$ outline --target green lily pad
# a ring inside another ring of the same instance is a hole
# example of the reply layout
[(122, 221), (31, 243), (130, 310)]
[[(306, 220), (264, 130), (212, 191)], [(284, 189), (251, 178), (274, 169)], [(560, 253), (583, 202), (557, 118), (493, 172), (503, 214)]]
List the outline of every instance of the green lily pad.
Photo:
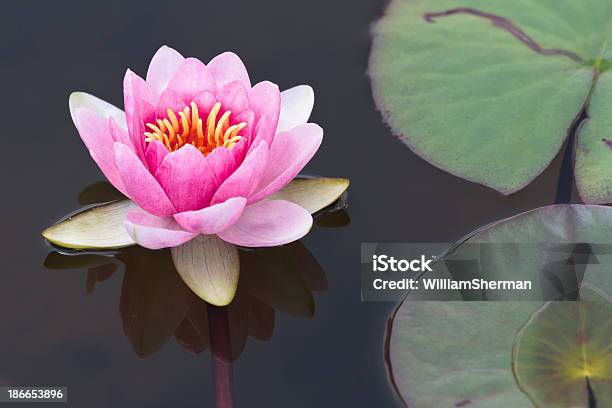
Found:
[(576, 146), (575, 169), (577, 187), (582, 199), (589, 203), (612, 203), (612, 110), (610, 104), (612, 100), (612, 80), (610, 72), (605, 75), (600, 75), (593, 93), (589, 108), (590, 117), (582, 126)]
[[(540, 347), (538, 360), (527, 357), (531, 346), (526, 346), (520, 354), (517, 348), (514, 355), (521, 363), (517, 371), (513, 372), (513, 346), (520, 338), (529, 339), (543, 332), (553, 333), (550, 327), (527, 332), (525, 327), (547, 302), (540, 300), (546, 283), (546, 274), (552, 271), (562, 284), (567, 284), (571, 275), (579, 281), (576, 297), (582, 302), (603, 302), (601, 298), (610, 298), (612, 291), (612, 257), (609, 252), (612, 241), (612, 208), (603, 206), (577, 205), (556, 205), (533, 210), (489, 225), (469, 235), (452, 246), (442, 261), (461, 252), (474, 250), (474, 244), (484, 244), (488, 251), (479, 254), (481, 272), (484, 279), (530, 279), (534, 284), (534, 293), (516, 294), (487, 292), (488, 302), (475, 301), (463, 302), (415, 301), (415, 295), (409, 293), (392, 318), (387, 337), (387, 360), (391, 381), (399, 396), (411, 407), (533, 407), (532, 399), (540, 398), (538, 406), (556, 406), (554, 397), (546, 397), (551, 385), (550, 380), (536, 381), (535, 371), (548, 369), (541, 362), (558, 356), (555, 350)], [(556, 326), (555, 341), (565, 341), (575, 334), (580, 320), (576, 318), (577, 302), (567, 301), (560, 310), (549, 323)], [(609, 340), (609, 306), (597, 305), (608, 312), (589, 312), (589, 327), (598, 328), (597, 341)], [(592, 381), (593, 398), (609, 402), (612, 382)], [(577, 250), (576, 245), (588, 245), (592, 252)], [(566, 363), (576, 362), (573, 354)], [(609, 362), (608, 358), (598, 357), (599, 361)]]
[(612, 406), (612, 345), (610, 337), (612, 322), (612, 303), (593, 291), (588, 301), (570, 302), (548, 302), (533, 314), (517, 336), (514, 351), (513, 366), (518, 385), (531, 399), (536, 406), (552, 406), (561, 408), (582, 407), (603, 407)]
[(387, 361), (391, 380), (400, 398), (410, 407), (469, 407), (488, 408), (503, 407), (522, 408), (533, 407), (528, 397), (517, 387), (512, 371), (512, 350), (514, 338), (529, 316), (542, 303), (532, 302), (415, 302), (405, 301), (395, 313), (389, 335)]
[(511, 194), (523, 188), (542, 172), (559, 152), (573, 123), (584, 109), (591, 119), (578, 135), (576, 161), (576, 177), (580, 195), (586, 203), (612, 202), (612, 149), (606, 138), (612, 138), (612, 115), (609, 62), (612, 52), (608, 45), (612, 7), (605, 0), (565, 1), (518, 0), (510, 2), (478, 0), (453, 1), (449, 0), (392, 0), (373, 32), (374, 38), (369, 67), (375, 101), (384, 118), (396, 135), (416, 153), (435, 166), (465, 179), (488, 186), (504, 194)]

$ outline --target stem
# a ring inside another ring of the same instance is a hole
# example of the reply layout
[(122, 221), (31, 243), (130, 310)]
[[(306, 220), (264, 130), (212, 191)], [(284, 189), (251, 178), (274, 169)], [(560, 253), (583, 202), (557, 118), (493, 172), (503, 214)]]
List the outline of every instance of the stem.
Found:
[(232, 388), (233, 377), (232, 372), (230, 336), (228, 316), (226, 307), (218, 307), (208, 304), (209, 329), (211, 344), (211, 355), (213, 366), (213, 375), (215, 392), (216, 408), (233, 408), (234, 404), (233, 399)]

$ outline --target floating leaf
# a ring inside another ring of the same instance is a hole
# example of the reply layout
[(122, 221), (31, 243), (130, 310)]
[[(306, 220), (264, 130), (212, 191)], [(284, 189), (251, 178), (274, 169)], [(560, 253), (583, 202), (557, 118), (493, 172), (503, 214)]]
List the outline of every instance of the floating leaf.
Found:
[(238, 283), (240, 268), (238, 253), (236, 247), (221, 240), (215, 235), (200, 235), (186, 243), (171, 249), (172, 259), (177, 270), (185, 283), (191, 288), (194, 293), (207, 302), (217, 306), (224, 306), (230, 303), (234, 297)]
[(612, 406), (612, 342), (610, 337), (612, 324), (612, 303), (593, 292), (588, 301), (572, 302), (548, 302), (534, 313), (518, 334), (515, 345), (513, 363), (514, 371), (518, 384), (531, 399), (536, 406), (552, 406), (560, 408), (583, 407), (605, 407)]
[[(126, 232), (123, 221), (127, 212), (137, 206), (129, 200), (122, 200), (115, 202), (88, 207), (46, 229), (42, 234), (45, 239), (58, 246), (74, 249), (91, 249), (95, 250), (119, 248), (136, 244)], [(283, 189), (272, 196), (272, 199), (282, 199), (291, 201), (307, 209), (312, 213), (316, 212), (334, 203), (348, 188), (349, 183), (348, 179), (328, 178), (297, 178)], [(109, 183), (96, 183), (82, 192), (82, 200), (91, 201), (100, 196), (105, 196), (113, 191)]]
[(512, 371), (511, 355), (514, 338), (532, 311), (542, 303), (523, 302), (413, 302), (405, 301), (393, 317), (388, 344), (388, 361), (390, 376), (399, 395), (410, 407), (476, 407), (489, 408), (502, 407), (523, 408), (532, 407), (531, 401), (517, 388)]
[(575, 163), (576, 184), (581, 197), (586, 203), (612, 203), (612, 110), (610, 106), (612, 99), (612, 73), (606, 71), (605, 75), (600, 75), (591, 99), (588, 111), (590, 118), (582, 125), (577, 141)]
[(76, 249), (106, 249), (119, 248), (136, 244), (127, 233), (123, 223), (126, 213), (137, 206), (128, 200), (122, 200), (85, 209), (46, 229), (42, 234), (45, 239), (54, 244), (62, 247)]
[[(534, 284), (535, 291), (510, 294), (487, 292), (487, 299), (507, 300), (502, 302), (416, 302), (412, 292), (397, 309), (389, 329), (387, 340), (387, 360), (392, 382), (399, 395), (410, 407), (533, 407), (532, 403), (515, 381), (512, 369), (512, 353), (514, 341), (533, 313), (540, 309), (545, 302), (539, 300), (547, 287), (547, 278), (554, 275), (562, 286), (576, 284), (580, 299), (594, 301), (593, 289), (608, 297), (612, 280), (610, 246), (612, 242), (612, 208), (603, 206), (569, 205), (555, 205), (534, 210), (489, 225), (470, 235), (453, 246), (447, 255), (473, 250), (475, 243), (487, 245), (486, 257), (479, 253), (480, 267), (485, 279), (530, 279)], [(533, 361), (532, 365), (521, 377), (530, 384), (521, 386), (530, 396), (538, 394), (542, 399), (546, 383), (535, 382), (529, 372), (545, 368)], [(557, 315), (551, 322), (558, 324), (557, 338), (562, 331), (568, 339), (575, 331), (575, 315), (566, 310), (565, 316)], [(592, 312), (590, 325), (603, 329), (609, 322), (609, 311), (604, 314)], [(610, 383), (593, 391), (605, 401), (610, 392)], [(518, 244), (519, 251), (495, 251), (496, 245), (504, 248)], [(555, 358), (554, 351), (542, 349), (542, 359)], [(542, 406), (558, 406), (547, 400)], [(581, 245), (586, 245), (592, 252), (582, 251)], [(564, 302), (569, 306), (575, 302)]]
[(288, 185), (280, 191), (271, 196), (270, 199), (286, 200), (299, 205), (307, 210), (312, 214), (334, 203), (347, 189), (350, 183), (348, 179), (340, 178), (296, 178)]
[(501, 280), (509, 278), (532, 281), (533, 290), (524, 292), (491, 290), (486, 292), (488, 300), (517, 300), (522, 299), (533, 300), (550, 299), (568, 294), (579, 289), (581, 282), (586, 283), (594, 276), (600, 285), (606, 281), (612, 281), (611, 276), (595, 275), (594, 268), (590, 274), (584, 274), (585, 266), (593, 264), (612, 265), (612, 208), (606, 206), (590, 205), (548, 205), (489, 225), (473, 234), (454, 249), (454, 256), (474, 249), (469, 244), (482, 244), (482, 249), (478, 255), (482, 277), (491, 280)]
[(528, 184), (546, 168), (561, 148), (573, 123), (585, 109), (591, 120), (578, 135), (578, 149), (576, 157), (576, 176), (580, 194), (587, 203), (612, 202), (612, 150), (607, 139), (612, 138), (611, 76), (609, 69), (612, 50), (608, 44), (610, 37), (608, 27), (612, 12), (609, 2), (603, 0), (559, 1), (516, 0), (511, 2), (475, 0), (456, 1), (444, 0), (393, 0), (375, 27), (369, 69), (375, 101), (384, 118), (396, 135), (416, 153), (432, 164), (462, 178), (488, 186), (505, 194), (516, 192)]

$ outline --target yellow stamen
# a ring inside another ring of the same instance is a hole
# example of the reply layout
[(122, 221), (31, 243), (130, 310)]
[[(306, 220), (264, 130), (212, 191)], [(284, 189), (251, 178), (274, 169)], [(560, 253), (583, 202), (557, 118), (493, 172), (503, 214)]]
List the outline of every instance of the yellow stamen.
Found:
[(243, 122), (231, 124), (231, 111), (221, 111), (222, 107), (220, 102), (216, 102), (205, 117), (201, 117), (196, 103), (192, 102), (181, 110), (175, 111), (170, 108), (166, 109), (166, 118), (156, 118), (154, 122), (145, 124), (148, 131), (144, 132), (145, 142), (150, 143), (156, 140), (160, 142), (170, 151), (175, 151), (187, 144), (191, 144), (206, 156), (217, 147), (223, 147), (230, 149), (244, 138), (238, 134), (246, 127), (247, 123)]
[(199, 145), (203, 147), (204, 145), (204, 139), (203, 128), (203, 123), (201, 118), (199, 118), (197, 124), (197, 133), (198, 139), (197, 137), (198, 145)]
[(209, 145), (213, 145), (213, 135), (215, 128), (216, 118), (221, 106), (220, 102), (217, 102), (212, 108), (208, 116), (207, 123), (207, 135), (208, 143)]
[(181, 118), (182, 129), (183, 131), (181, 135), (181, 139), (186, 140), (186, 138), (189, 134), (189, 121), (188, 123), (187, 115), (189, 115), (189, 109), (187, 106), (183, 111), (179, 112), (179, 114)]
[(179, 124), (176, 116), (173, 110), (169, 108), (167, 110), (167, 114), (174, 129), (179, 129)]
[(215, 141), (217, 145), (221, 144), (220, 138), (223, 133), (225, 130), (225, 125), (229, 120), (229, 116), (231, 115), (231, 111), (226, 111), (219, 120), (216, 127), (215, 134)]
[(190, 107), (191, 105), (192, 120), (191, 125), (192, 123), (191, 132), (194, 132), (196, 127), (197, 121), (199, 118), (198, 110), (197, 105), (193, 102), (191, 102)]
[(224, 147), (228, 148), (234, 145), (239, 142), (242, 138), (241, 136), (236, 136), (228, 140), (224, 143)]
[(149, 123), (148, 122), (146, 126), (150, 128), (154, 133), (158, 134), (162, 134), (163, 132), (160, 128), (153, 124)]
[(223, 139), (224, 143), (228, 141), (230, 139), (236, 136), (247, 124), (243, 122), (242, 123), (235, 125), (231, 126), (225, 131)]
[(165, 145), (169, 151), (172, 151), (172, 149), (169, 142), (168, 137), (165, 133), (161, 136), (163, 136), (163, 141)]
[(174, 142), (175, 136), (175, 127), (167, 120), (169, 119), (164, 119), (163, 122), (170, 133), (169, 140), (170, 143)]

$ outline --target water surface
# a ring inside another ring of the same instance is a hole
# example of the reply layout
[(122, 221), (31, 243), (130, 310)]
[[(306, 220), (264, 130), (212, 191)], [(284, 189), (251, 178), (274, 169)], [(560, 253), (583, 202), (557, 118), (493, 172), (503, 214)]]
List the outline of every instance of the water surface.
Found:
[(68, 114), (68, 94), (75, 90), (87, 91), (122, 107), (122, 80), (127, 66), (143, 76), (152, 54), (164, 43), (205, 61), (220, 52), (232, 49), (244, 59), (254, 82), (270, 78), (284, 88), (304, 83), (314, 86), (316, 98), (312, 119), (326, 130), (322, 147), (305, 171), (310, 173), (351, 178), (348, 211), (352, 223), (344, 228), (317, 228), (303, 242), (325, 271), (328, 290), (315, 292), (316, 310), (313, 318), (299, 318), (277, 311), (271, 341), (249, 340), (233, 367), (236, 404), (250, 407), (393, 406), (397, 403), (388, 385), (383, 360), (383, 338), (392, 303), (363, 303), (360, 299), (360, 242), (448, 242), (485, 223), (554, 201), (559, 159), (525, 190), (509, 197), (444, 173), (421, 160), (390, 134), (375, 109), (366, 72), (370, 44), (369, 27), (381, 12), (384, 1), (347, 0), (182, 2), (44, 2), (14, 3), (3, 8), (1, 74), (3, 79), (2, 198), (0, 210), (2, 268), (0, 290), (1, 331), (0, 344), (0, 383), (20, 385), (66, 385), (72, 407), (202, 407), (214, 404), (210, 353), (195, 356), (171, 338), (157, 353), (140, 360), (123, 331), (119, 305), (124, 271), (122, 267), (88, 294), (87, 269), (51, 270), (43, 266), (50, 249), (38, 234), (50, 223), (78, 207), (77, 197), (83, 188), (103, 178), (81, 142)]

